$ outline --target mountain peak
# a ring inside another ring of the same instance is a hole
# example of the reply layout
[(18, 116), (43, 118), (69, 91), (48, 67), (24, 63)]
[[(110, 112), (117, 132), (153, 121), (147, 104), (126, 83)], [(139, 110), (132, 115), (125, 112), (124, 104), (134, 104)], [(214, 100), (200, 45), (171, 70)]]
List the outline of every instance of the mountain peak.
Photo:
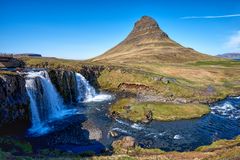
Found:
[(133, 29), (127, 37), (127, 38), (117, 45), (103, 54), (91, 60), (96, 61), (112, 63), (162, 63), (166, 62), (167, 63), (171, 62), (176, 63), (180, 63), (190, 61), (200, 60), (210, 58), (210, 56), (205, 55), (198, 52), (190, 48), (186, 48), (177, 43), (171, 39), (169, 37), (159, 26), (157, 22), (152, 18), (148, 16), (144, 16), (135, 23)]
[(148, 38), (152, 39), (158, 38), (162, 39), (163, 38), (168, 38), (168, 35), (160, 29), (160, 28), (157, 22), (152, 18), (148, 16), (142, 16), (141, 19), (136, 22), (132, 31), (129, 35), (126, 40), (128, 41), (129, 40), (139, 38)]

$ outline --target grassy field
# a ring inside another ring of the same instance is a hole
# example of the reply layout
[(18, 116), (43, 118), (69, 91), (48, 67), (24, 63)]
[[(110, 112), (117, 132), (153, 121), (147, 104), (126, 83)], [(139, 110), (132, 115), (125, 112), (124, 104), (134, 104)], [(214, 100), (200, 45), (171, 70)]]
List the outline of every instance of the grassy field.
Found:
[(209, 113), (210, 109), (207, 105), (197, 104), (176, 104), (168, 103), (146, 102), (137, 102), (133, 99), (126, 98), (118, 101), (113, 105), (111, 106), (110, 110), (111, 114), (112, 112), (116, 113), (121, 117), (135, 122), (144, 120), (146, 116), (147, 113), (152, 112), (152, 117), (154, 120), (167, 121), (171, 121), (175, 120), (184, 119), (198, 118), (204, 115), (205, 114)]

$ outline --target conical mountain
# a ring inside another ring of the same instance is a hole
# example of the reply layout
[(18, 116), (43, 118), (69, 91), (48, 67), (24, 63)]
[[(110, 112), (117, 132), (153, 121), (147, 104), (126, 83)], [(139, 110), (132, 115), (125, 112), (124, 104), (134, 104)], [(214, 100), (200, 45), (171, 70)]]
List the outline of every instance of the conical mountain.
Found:
[(161, 30), (157, 22), (152, 18), (147, 16), (143, 16), (140, 20), (136, 22), (133, 29), (126, 39), (113, 48), (109, 50), (103, 54), (91, 60), (94, 62), (122, 63), (128, 63), (132, 62), (137, 63), (168, 63), (180, 63), (184, 62), (201, 60), (206, 59), (212, 58), (212, 57), (198, 52), (190, 48), (186, 48), (177, 43), (169, 38), (169, 37), (165, 32)]

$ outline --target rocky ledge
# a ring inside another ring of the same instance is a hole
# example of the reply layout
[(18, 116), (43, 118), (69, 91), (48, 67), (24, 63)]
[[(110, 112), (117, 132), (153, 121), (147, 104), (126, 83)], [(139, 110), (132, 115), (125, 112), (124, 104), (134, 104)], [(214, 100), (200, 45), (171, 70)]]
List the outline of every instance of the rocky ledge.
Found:
[(76, 79), (75, 72), (62, 70), (49, 70), (48, 73), (50, 78), (52, 82), (56, 88), (57, 90), (63, 98), (64, 102), (67, 103), (73, 103), (77, 102), (77, 84)]

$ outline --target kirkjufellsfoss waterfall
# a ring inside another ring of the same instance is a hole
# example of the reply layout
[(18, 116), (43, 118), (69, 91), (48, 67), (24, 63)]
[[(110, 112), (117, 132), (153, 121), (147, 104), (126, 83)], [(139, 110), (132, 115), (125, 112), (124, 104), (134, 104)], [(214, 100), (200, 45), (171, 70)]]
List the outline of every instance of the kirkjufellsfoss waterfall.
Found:
[[(59, 94), (52, 83), (47, 71), (42, 70), (40, 71), (35, 71), (27, 72), (26, 81), (26, 88), (30, 99), (31, 117), (32, 125), (28, 132), (32, 135), (41, 135), (49, 132), (50, 128), (47, 123), (54, 120), (62, 117), (69, 114), (74, 114), (74, 110), (67, 109), (63, 103), (63, 99)], [(77, 99), (79, 103), (84, 102), (82, 103), (91, 102), (97, 102), (106, 100), (111, 98), (111, 96), (106, 94), (97, 94), (95, 90), (83, 76), (79, 73), (75, 73), (76, 75), (76, 87), (78, 92)]]
[(52, 120), (63, 116), (67, 114), (67, 113), (63, 104), (63, 102), (61, 98), (54, 87), (48, 75), (47, 71), (39, 71), (35, 72), (28, 72), (27, 76), (26, 77), (26, 87), (30, 100), (31, 114), (32, 126), (29, 130), (30, 134), (43, 134), (49, 131), (50, 128), (47, 126), (46, 122), (48, 122)]

